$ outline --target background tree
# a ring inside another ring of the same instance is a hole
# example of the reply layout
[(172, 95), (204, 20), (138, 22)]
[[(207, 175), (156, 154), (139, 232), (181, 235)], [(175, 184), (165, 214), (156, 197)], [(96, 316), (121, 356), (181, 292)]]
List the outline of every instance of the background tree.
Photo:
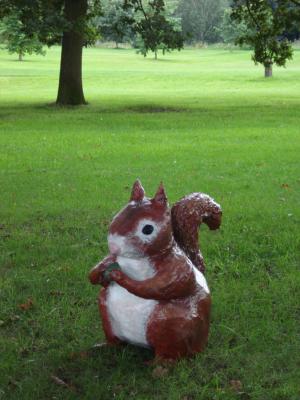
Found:
[(243, 36), (247, 33), (247, 27), (244, 21), (240, 22), (236, 20), (232, 20), (231, 13), (232, 15), (232, 8), (226, 8), (223, 13), (222, 20), (220, 26), (216, 29), (223, 43), (230, 45), (235, 45), (238, 39)]
[(114, 0), (112, 1), (102, 1), (102, 16), (98, 20), (101, 38), (108, 41), (114, 41), (116, 44), (116, 48), (118, 48), (119, 43), (128, 42), (132, 40), (134, 36), (133, 30), (128, 22), (129, 19), (133, 18), (132, 10), (123, 8), (123, 0)]
[(300, 0), (270, 0), (273, 8), (276, 20), (282, 21), (284, 25), (284, 29), (283, 36), (290, 41), (294, 41), (300, 39)]
[[(75, 105), (86, 104), (83, 92), (82, 81), (82, 50), (84, 46), (94, 43), (99, 33), (96, 23), (96, 17), (101, 14), (100, 0), (1, 0), (0, 19), (15, 12), (19, 11), (21, 21), (23, 25), (22, 30), (27, 37), (32, 38), (35, 34), (41, 42), (50, 46), (56, 43), (61, 43), (61, 61), (58, 93), (56, 103), (63, 105)], [(183, 45), (182, 37), (167, 20), (163, 14), (164, 10), (164, 0), (152, 0), (144, 3), (148, 4), (149, 16), (141, 0), (124, 0), (124, 9), (131, 10), (139, 15), (137, 21), (132, 17), (126, 18), (127, 24), (131, 25), (143, 38), (146, 49), (154, 51), (157, 47), (157, 37), (159, 37), (159, 43), (164, 43), (169, 49), (174, 48), (180, 49)]]
[(23, 25), (19, 17), (19, 13), (15, 12), (3, 18), (0, 22), (0, 40), (5, 46), (4, 48), (8, 50), (12, 54), (17, 53), (19, 61), (22, 61), (25, 54), (38, 54), (45, 55), (46, 53), (43, 49), (43, 45), (38, 39), (36, 35), (29, 37), (24, 33), (23, 29)]
[(175, 14), (181, 18), (182, 30), (188, 42), (193, 43), (193, 42), (212, 43), (220, 40), (220, 36), (217, 28), (219, 28), (221, 23), (224, 10), (228, 5), (226, 0), (180, 0)]
[(125, 9), (133, 8), (135, 14), (135, 18), (131, 20), (133, 29), (138, 36), (137, 43), (140, 51), (145, 57), (149, 51), (154, 52), (156, 60), (158, 51), (160, 48), (164, 53), (175, 49), (179, 50), (183, 48), (184, 40), (181, 30), (176, 18), (173, 18), (167, 14), (165, 4), (163, 0), (153, 0), (148, 2), (144, 2), (141, 0), (125, 0), (124, 5)]
[(252, 58), (255, 63), (259, 63), (263, 65), (265, 69), (265, 77), (272, 77), (272, 65), (285, 66), (287, 60), (292, 58), (293, 51), (291, 45), (286, 36), (287, 30), (291, 29), (293, 22), (297, 16), (297, 12), (295, 13), (296, 6), (294, 3), (298, 3), (298, 0), (292, 1), (288, 1), (282, 0), (277, 2), (265, 0), (256, 0), (252, 1), (246, 0), (234, 0), (232, 8), (232, 20), (240, 23), (244, 23), (247, 28), (246, 32), (240, 35), (236, 42), (240, 45), (246, 43), (253, 47), (254, 51)]
[(57, 104), (68, 105), (86, 104), (83, 92), (82, 83), (82, 50), (83, 46), (93, 42), (97, 35), (97, 30), (93, 23), (95, 15), (99, 15), (100, 9), (99, 0), (2, 0), (3, 4), (0, 10), (0, 16), (10, 15), (19, 12), (19, 16), (22, 23), (22, 32), (29, 38), (37, 37), (39, 41), (49, 46), (57, 43), (61, 44), (61, 58), (59, 84), (57, 99)]

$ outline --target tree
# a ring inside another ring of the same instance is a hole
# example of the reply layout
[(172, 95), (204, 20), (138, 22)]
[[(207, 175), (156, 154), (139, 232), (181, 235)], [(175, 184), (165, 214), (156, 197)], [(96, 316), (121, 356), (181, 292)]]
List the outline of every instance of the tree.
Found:
[(17, 53), (19, 61), (22, 61), (25, 54), (38, 54), (45, 55), (42, 43), (38, 39), (36, 35), (29, 37), (26, 36), (23, 31), (23, 25), (19, 17), (19, 13), (15, 12), (3, 18), (0, 22), (0, 37), (1, 41), (5, 44), (5, 48), (12, 54)]
[(287, 60), (292, 58), (293, 51), (291, 45), (286, 36), (287, 31), (291, 29), (298, 16), (297, 6), (298, 0), (291, 1), (283, 0), (278, 1), (260, 0), (248, 1), (250, 0), (233, 0), (232, 19), (240, 23), (244, 22), (248, 30), (237, 39), (237, 44), (242, 45), (246, 43), (252, 46), (254, 50), (252, 58), (255, 63), (259, 63), (263, 65), (265, 69), (265, 77), (272, 77), (272, 65), (285, 66)]
[(22, 31), (26, 37), (31, 38), (36, 36), (41, 42), (49, 46), (57, 43), (61, 43), (61, 55), (60, 72), (58, 93), (56, 103), (63, 105), (73, 105), (86, 104), (82, 87), (82, 50), (83, 46), (93, 42), (96, 38), (97, 32), (96, 28), (93, 24), (93, 19), (100, 11), (99, 0), (6, 0), (2, 0), (2, 6), (0, 10), (0, 17), (13, 14), (18, 11), (22, 25)]
[(284, 38), (292, 42), (300, 38), (300, 0), (270, 0), (272, 7), (274, 11), (274, 16), (277, 22), (279, 19), (284, 26), (284, 31), (282, 35)]
[(193, 42), (197, 41), (210, 43), (217, 42), (220, 38), (217, 28), (221, 25), (223, 12), (225, 7), (228, 7), (226, 0), (180, 0), (175, 14), (180, 17), (182, 22), (182, 30), (184, 34), (188, 39), (189, 42)]
[(223, 14), (221, 23), (219, 28), (217, 28), (217, 32), (218, 32), (223, 43), (230, 45), (234, 45), (238, 39), (242, 36), (246, 34), (247, 30), (246, 23), (245, 25), (244, 21), (240, 22), (231, 19), (232, 9), (230, 8), (226, 8)]
[(167, 15), (164, 0), (152, 0), (145, 4), (144, 4), (142, 0), (125, 0), (124, 5), (126, 9), (133, 8), (135, 15), (135, 19), (131, 21), (133, 29), (137, 33), (139, 50), (145, 57), (149, 51), (154, 52), (156, 60), (157, 58), (158, 49), (162, 49), (163, 53), (176, 49), (179, 50), (183, 48), (184, 40), (177, 20)]
[(123, 7), (123, 2), (119, 0), (109, 1), (103, 2), (102, 9), (103, 14), (98, 21), (101, 37), (107, 40), (116, 42), (116, 48), (118, 48), (118, 44), (125, 41), (129, 41), (133, 38), (134, 34), (132, 29), (128, 21), (129, 19), (133, 18), (132, 11), (131, 9), (125, 10)]
[[(99, 33), (96, 24), (96, 17), (101, 14), (101, 7), (100, 0), (1, 0), (0, 18), (19, 11), (22, 24), (22, 30), (26, 36), (32, 38), (35, 34), (41, 42), (49, 46), (61, 42), (61, 61), (58, 93), (56, 103), (62, 105), (75, 105), (86, 104), (83, 92), (82, 81), (82, 50), (84, 46), (94, 43)], [(149, 0), (150, 9), (155, 13), (148, 16), (140, 0), (134, 0), (128, 1), (124, 0), (126, 10), (131, 8), (135, 12), (142, 12), (142, 18), (136, 24), (133, 17), (127, 17), (127, 23), (132, 24), (145, 40), (147, 48), (155, 50), (155, 37), (158, 33), (158, 29), (166, 32), (164, 37), (168, 38), (171, 30), (170, 25), (163, 15), (164, 5), (164, 0)], [(169, 46), (181, 46), (179, 34), (173, 39)]]
[(64, 25), (65, 28), (62, 33), (61, 61), (60, 68), (59, 85), (56, 103), (63, 105), (75, 105), (86, 104), (83, 92), (82, 81), (82, 52), (83, 46), (93, 41), (96, 37), (96, 31), (89, 24), (94, 12), (88, 13), (88, 0), (65, 0), (63, 5)]

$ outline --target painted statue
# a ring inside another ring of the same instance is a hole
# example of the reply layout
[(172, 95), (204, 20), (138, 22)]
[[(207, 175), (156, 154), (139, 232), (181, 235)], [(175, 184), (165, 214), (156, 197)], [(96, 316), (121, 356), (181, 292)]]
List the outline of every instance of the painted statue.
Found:
[(99, 299), (99, 307), (106, 339), (108, 344), (117, 344), (126, 342), (137, 345), (152, 348), (157, 359), (176, 359), (194, 354), (203, 350), (208, 338), (211, 300), (210, 293), (204, 274), (205, 268), (198, 240), (198, 227), (203, 221), (211, 229), (216, 229), (220, 226), (222, 213), (219, 205), (208, 195), (200, 193), (194, 193), (180, 199), (170, 210), (163, 185), (159, 186), (158, 191), (152, 199), (146, 197), (142, 184), (138, 180), (134, 183), (129, 203), (114, 218), (110, 226), (108, 239), (109, 255), (105, 258), (90, 271), (89, 278), (92, 284), (102, 284)]

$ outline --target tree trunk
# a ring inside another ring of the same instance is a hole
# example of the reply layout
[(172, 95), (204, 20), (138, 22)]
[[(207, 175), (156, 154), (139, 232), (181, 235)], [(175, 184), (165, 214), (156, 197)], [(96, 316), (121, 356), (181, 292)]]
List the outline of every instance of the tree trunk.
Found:
[(61, 52), (61, 58), (59, 84), (58, 93), (56, 103), (60, 105), (77, 105), (86, 104), (83, 92), (82, 81), (82, 58), (83, 34), (73, 26), (78, 22), (78, 20), (85, 17), (87, 12), (87, 0), (65, 0), (65, 17), (70, 24), (72, 24), (70, 30), (63, 33)]
[(155, 59), (156, 61), (158, 57), (157, 54), (157, 50), (155, 50)]
[(272, 64), (270, 65), (265, 65), (265, 78), (272, 77)]
[(18, 60), (21, 61), (23, 61), (23, 56), (22, 52), (19, 52), (18, 56)]

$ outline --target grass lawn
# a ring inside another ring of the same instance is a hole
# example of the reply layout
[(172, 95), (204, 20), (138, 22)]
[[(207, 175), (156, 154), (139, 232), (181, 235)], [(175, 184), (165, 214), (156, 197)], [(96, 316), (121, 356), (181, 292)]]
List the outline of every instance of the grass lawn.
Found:
[[(223, 399), (298, 400), (300, 396), (300, 273), (300, 51), (296, 51), (287, 69), (275, 69), (273, 79), (263, 79), (263, 67), (254, 67), (247, 51), (189, 50), (168, 55), (156, 62), (150, 58), (145, 59), (130, 50), (89, 49), (84, 52), (84, 88), (89, 105), (77, 108), (57, 108), (51, 105), (56, 96), (60, 49), (50, 49), (45, 58), (33, 56), (20, 63), (4, 52), (0, 52), (0, 318), (0, 399), (139, 399), (204, 400)], [(150, 352), (135, 347), (90, 349), (104, 339), (96, 304), (98, 289), (88, 283), (87, 274), (91, 267), (107, 253), (106, 234), (111, 217), (128, 201), (131, 184), (139, 176), (150, 196), (163, 179), (171, 203), (194, 190), (211, 194), (222, 206), (224, 215), (221, 231), (213, 233), (204, 228), (201, 235), (202, 248), (207, 264), (207, 278), (212, 291), (213, 307), (210, 340), (205, 352), (190, 360), (182, 360), (162, 377), (154, 377), (153, 369), (142, 362), (152, 356)], [(57, 378), (67, 384), (61, 386)]]

